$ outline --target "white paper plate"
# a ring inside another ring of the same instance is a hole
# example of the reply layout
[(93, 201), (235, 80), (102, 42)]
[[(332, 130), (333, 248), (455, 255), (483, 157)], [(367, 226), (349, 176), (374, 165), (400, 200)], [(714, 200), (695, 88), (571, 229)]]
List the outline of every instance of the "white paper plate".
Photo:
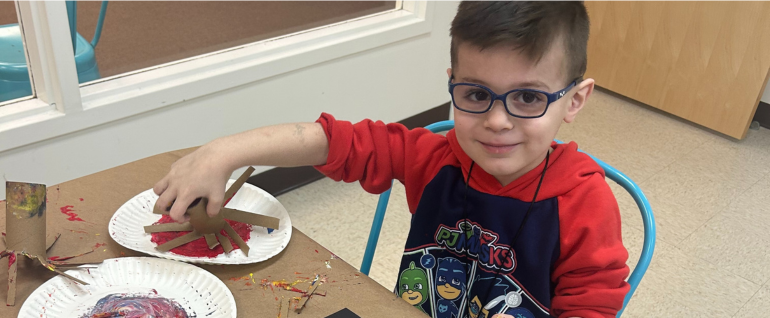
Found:
[(61, 276), (57, 276), (49, 280), (36, 289), (26, 300), (20, 309), (19, 318), (76, 318), (88, 314), (97, 301), (110, 294), (124, 294), (155, 295), (173, 300), (186, 310), (189, 317), (236, 318), (236, 305), (232, 294), (222, 281), (205, 270), (189, 264), (149, 257), (127, 257), (105, 260), (98, 268), (70, 270), (65, 272), (90, 284), (81, 285)]
[[(289, 243), (292, 231), (291, 221), (286, 210), (272, 195), (257, 187), (246, 183), (241, 188), (225, 207), (276, 217), (280, 219), (280, 226), (269, 234), (266, 228), (253, 225), (250, 239), (246, 242), (250, 249), (248, 257), (239, 249), (233, 250), (229, 254), (223, 253), (213, 258), (184, 256), (170, 252), (161, 252), (155, 249), (157, 245), (151, 241), (151, 234), (145, 233), (143, 227), (157, 222), (162, 216), (151, 212), (158, 198), (152, 189), (143, 192), (128, 201), (116, 211), (109, 223), (109, 233), (116, 242), (127, 248), (155, 256), (192, 263), (211, 264), (245, 264), (254, 263), (266, 260), (282, 251)], [(235, 180), (231, 180), (226, 184), (230, 186)]]

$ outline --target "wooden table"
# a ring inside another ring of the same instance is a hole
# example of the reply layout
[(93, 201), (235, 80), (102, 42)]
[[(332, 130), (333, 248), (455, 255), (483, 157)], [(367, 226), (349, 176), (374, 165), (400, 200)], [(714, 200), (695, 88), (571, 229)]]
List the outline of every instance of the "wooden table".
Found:
[[(261, 279), (294, 281), (312, 277), (316, 274), (326, 275), (329, 281), (318, 289), (326, 292), (326, 297), (312, 297), (300, 315), (292, 313), (288, 317), (325, 317), (344, 308), (348, 308), (362, 317), (407, 317), (422, 316), (422, 312), (407, 304), (388, 290), (340, 259), (332, 257), (332, 253), (294, 227), (291, 240), (286, 249), (276, 256), (261, 263), (246, 265), (221, 265), (199, 266), (220, 278), (233, 293), (237, 307), (238, 317), (277, 317), (281, 297), (295, 297), (297, 293), (276, 289), (263, 289), (259, 284)], [(154, 156), (57, 185), (48, 185), (47, 233), (61, 233), (62, 237), (49, 252), (48, 256), (68, 256), (91, 250), (98, 246), (93, 253), (72, 260), (79, 262), (99, 262), (105, 259), (127, 256), (146, 256), (116, 244), (107, 231), (107, 224), (114, 212), (124, 203), (137, 194), (150, 188), (167, 173), (171, 164), (194, 149), (186, 149)], [(15, 317), (27, 297), (40, 285), (56, 275), (41, 266), (33, 266), (25, 260), (19, 263), (16, 306), (0, 306), (0, 317)], [(0, 261), (0, 300), (4, 300), (7, 293), (7, 261)], [(5, 230), (5, 205), (3, 201), (0, 205), (0, 226)], [(74, 213), (84, 221), (70, 221), (63, 212)], [(254, 278), (254, 282), (239, 278), (250, 275)], [(326, 267), (327, 260), (331, 268)]]

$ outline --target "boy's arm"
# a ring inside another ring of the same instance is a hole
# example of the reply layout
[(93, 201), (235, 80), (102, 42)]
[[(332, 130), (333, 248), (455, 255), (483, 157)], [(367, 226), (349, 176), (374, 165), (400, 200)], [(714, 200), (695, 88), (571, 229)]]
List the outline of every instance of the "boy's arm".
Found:
[(353, 182), (358, 181), (365, 190), (371, 193), (381, 193), (390, 188), (392, 180), (400, 180), (406, 187), (411, 211), (425, 183), (432, 177), (431, 172), (438, 166), (438, 162), (446, 156), (448, 150), (446, 138), (421, 128), (409, 130), (403, 125), (396, 123), (386, 124), (380, 121), (364, 120), (355, 124), (345, 121), (338, 121), (328, 114), (322, 114), (318, 121), (323, 127), (329, 142), (329, 152), (326, 164), (315, 166), (319, 171), (336, 181)]
[(250, 165), (278, 166), (283, 167), (317, 165), (326, 163), (329, 146), (324, 130), (319, 123), (297, 123), (295, 124), (284, 124), (259, 128), (214, 140), (175, 162), (166, 176), (154, 185), (154, 192), (160, 196), (156, 204), (161, 209), (173, 204), (170, 211), (170, 216), (177, 221), (184, 221), (186, 208), (197, 198), (202, 197), (209, 199), (207, 209), (208, 215), (216, 215), (223, 203), (225, 186), (229, 177), (235, 169)]
[(555, 265), (552, 278), (556, 285), (552, 302), (552, 315), (559, 317), (607, 318), (614, 317), (622, 307), (624, 298), (630, 287), (624, 280), (630, 272), (626, 262), (628, 254), (622, 243), (620, 216), (617, 203), (609, 187), (604, 180), (603, 174), (596, 173), (588, 180), (559, 199), (560, 221), (560, 256)]

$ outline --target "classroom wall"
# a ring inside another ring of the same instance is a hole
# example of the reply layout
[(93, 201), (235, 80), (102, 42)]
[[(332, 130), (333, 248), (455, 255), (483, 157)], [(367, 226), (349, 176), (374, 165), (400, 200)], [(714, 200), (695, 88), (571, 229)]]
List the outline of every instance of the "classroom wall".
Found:
[[(446, 69), (449, 65), (449, 25), (456, 11), (457, 2), (436, 2), (433, 7), (433, 32), (398, 42), (206, 96), (194, 99), (106, 124), (6, 151), (0, 153), (0, 172), (6, 180), (32, 182), (53, 185), (167, 151), (201, 145), (215, 138), (262, 126), (281, 123), (314, 120), (323, 112), (328, 112), (340, 119), (356, 121), (366, 118), (380, 119), (387, 122), (400, 120), (447, 102), (449, 97), (446, 91)], [(5, 191), (0, 191), (0, 199), (5, 199)], [(262, 166), (257, 172), (270, 168)]]

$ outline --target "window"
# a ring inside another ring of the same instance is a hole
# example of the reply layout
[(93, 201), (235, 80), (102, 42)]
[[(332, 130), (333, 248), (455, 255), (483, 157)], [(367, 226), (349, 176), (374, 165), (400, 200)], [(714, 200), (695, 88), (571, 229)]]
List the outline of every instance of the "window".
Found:
[(21, 32), (18, 22), (15, 3), (10, 1), (0, 1), (0, 105), (10, 103), (11, 100), (28, 97), (32, 96), (32, 87), (27, 69), (27, 64), (26, 53), (23, 46)]
[[(81, 83), (97, 77), (105, 78), (225, 49), (315, 28), (386, 11), (396, 10), (396, 3), (392, 1), (299, 2), (289, 1), (272, 2), (268, 1), (195, 1), (191, 2), (169, 1), (111, 1), (106, 10), (100, 36), (94, 50), (99, 74), (86, 74), (80, 76)], [(99, 28), (98, 24), (102, 3), (97, 1), (83, 1), (77, 3), (77, 32), (81, 35), (80, 44), (87, 47)], [(78, 70), (80, 74), (88, 72), (91, 66), (84, 61), (78, 61)]]
[[(81, 80), (72, 44), (67, 6), (63, 1), (14, 1), (22, 28), (34, 94), (32, 98), (10, 101), (0, 107), (0, 152), (162, 108), (188, 100), (221, 92), (272, 77), (430, 33), (433, 28), (431, 9), (435, 4), (426, 1), (412, 2), (273, 3), (253, 2), (223, 3), (215, 2), (167, 3), (145, 2), (110, 2), (105, 15), (103, 29), (95, 50), (97, 64), (101, 73), (98, 80)], [(77, 2), (77, 31), (88, 43), (92, 41), (101, 2)], [(176, 7), (162, 15), (144, 20), (149, 14), (128, 10), (134, 8), (161, 11), (163, 5)], [(268, 6), (288, 6), (281, 10), (294, 13), (287, 18), (278, 18), (266, 13)], [(255, 27), (241, 27), (248, 17), (242, 6), (252, 8), (262, 20), (249, 22)], [(188, 23), (188, 28), (166, 24), (167, 30), (157, 30), (165, 24), (147, 25), (162, 19)], [(138, 43), (126, 45), (117, 39), (131, 34)], [(206, 35), (202, 34), (203, 26), (217, 30)], [(171, 45), (169, 37), (187, 39)], [(313, 18), (307, 16), (308, 11), (323, 13)], [(133, 34), (135, 29), (144, 31)]]

